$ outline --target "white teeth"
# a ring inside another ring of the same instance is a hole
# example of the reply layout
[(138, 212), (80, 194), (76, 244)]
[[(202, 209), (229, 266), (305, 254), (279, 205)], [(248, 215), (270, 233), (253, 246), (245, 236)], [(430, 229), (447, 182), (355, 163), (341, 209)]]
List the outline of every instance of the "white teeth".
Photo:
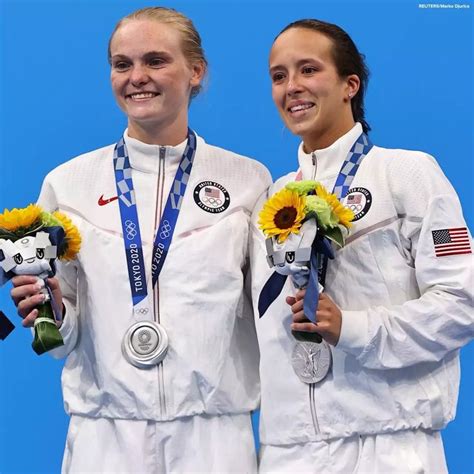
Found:
[(314, 104), (299, 104), (301, 105), (297, 105), (293, 107), (292, 107), (289, 109), (291, 113), (296, 112), (301, 110), (305, 110), (310, 108), (314, 106)]
[(134, 93), (136, 94), (131, 94), (130, 97), (134, 99), (140, 99), (151, 98), (158, 94), (152, 93)]

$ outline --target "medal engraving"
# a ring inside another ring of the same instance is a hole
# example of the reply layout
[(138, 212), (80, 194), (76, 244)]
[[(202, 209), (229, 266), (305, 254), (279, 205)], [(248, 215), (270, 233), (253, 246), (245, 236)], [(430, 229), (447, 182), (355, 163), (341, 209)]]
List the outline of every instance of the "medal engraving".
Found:
[(131, 337), (131, 343), (134, 350), (138, 353), (142, 355), (147, 355), (152, 353), (157, 347), (159, 343), (159, 335), (154, 331), (148, 328), (141, 327), (134, 331)]
[(328, 344), (324, 340), (320, 343), (304, 342), (300, 342), (295, 345), (292, 354), (292, 365), (296, 374), (301, 381), (308, 384), (316, 383), (324, 379), (328, 373), (331, 367), (332, 359), (331, 351)]
[(122, 344), (122, 352), (125, 358), (133, 365), (139, 368), (148, 368), (158, 364), (163, 360), (166, 355), (168, 347), (168, 337), (164, 328), (160, 325), (154, 322), (148, 321), (140, 321), (131, 326), (125, 334)]

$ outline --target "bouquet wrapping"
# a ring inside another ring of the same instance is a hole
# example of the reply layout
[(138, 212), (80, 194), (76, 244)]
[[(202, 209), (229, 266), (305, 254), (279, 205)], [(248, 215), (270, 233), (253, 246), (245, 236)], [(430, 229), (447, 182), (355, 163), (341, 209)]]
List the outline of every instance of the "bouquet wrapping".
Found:
[(57, 326), (62, 322), (62, 310), (56, 306), (47, 279), (55, 275), (56, 269), (56, 258), (66, 261), (74, 259), (80, 250), (81, 238), (78, 229), (66, 215), (58, 211), (51, 213), (45, 212), (39, 205), (31, 204), (25, 208), (6, 210), (0, 215), (0, 286), (16, 275), (36, 275), (43, 286), (42, 292), (45, 296), (45, 301), (37, 307), (38, 313), (34, 326), (34, 339), (32, 345), (34, 351), (39, 355), (63, 344), (63, 340)]

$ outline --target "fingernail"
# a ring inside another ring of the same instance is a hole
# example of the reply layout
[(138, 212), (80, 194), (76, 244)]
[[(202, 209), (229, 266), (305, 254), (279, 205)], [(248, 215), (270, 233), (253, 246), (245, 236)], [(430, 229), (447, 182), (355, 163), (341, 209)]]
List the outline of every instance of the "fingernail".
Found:
[(45, 287), (45, 283), (43, 279), (38, 278), (37, 283), (36, 281), (35, 288), (38, 290), (40, 290)]

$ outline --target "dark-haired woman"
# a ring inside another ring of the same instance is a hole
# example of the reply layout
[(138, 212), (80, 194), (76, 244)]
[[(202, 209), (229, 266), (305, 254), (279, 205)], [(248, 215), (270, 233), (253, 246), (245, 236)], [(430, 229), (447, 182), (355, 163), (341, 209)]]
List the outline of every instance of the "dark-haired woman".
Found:
[[(351, 38), (338, 26), (315, 20), (302, 20), (289, 25), (276, 37), (269, 56), (273, 99), (286, 126), (303, 140), (298, 151), (298, 171), (280, 178), (269, 192), (270, 196), (292, 180), (312, 179), (322, 183), (354, 210), (353, 228), (345, 246), (323, 265), (325, 291), (320, 295), (314, 323), (304, 316), (303, 305), (304, 290), (295, 291), (290, 279), (264, 314), (255, 315), (261, 355), (260, 373), (262, 390), (260, 471), (265, 472), (353, 472), (402, 473), (447, 472), (440, 431), (455, 416), (459, 379), (459, 349), (473, 338), (471, 251), (470, 236), (455, 192), (432, 157), (422, 152), (387, 149), (372, 145), (364, 115), (363, 101), (369, 72)], [(261, 201), (255, 211), (252, 247), (254, 304), (257, 309), (260, 295), (273, 270), (268, 268), (263, 234), (255, 228)], [(291, 330), (322, 335), (322, 343), (297, 341)]]

